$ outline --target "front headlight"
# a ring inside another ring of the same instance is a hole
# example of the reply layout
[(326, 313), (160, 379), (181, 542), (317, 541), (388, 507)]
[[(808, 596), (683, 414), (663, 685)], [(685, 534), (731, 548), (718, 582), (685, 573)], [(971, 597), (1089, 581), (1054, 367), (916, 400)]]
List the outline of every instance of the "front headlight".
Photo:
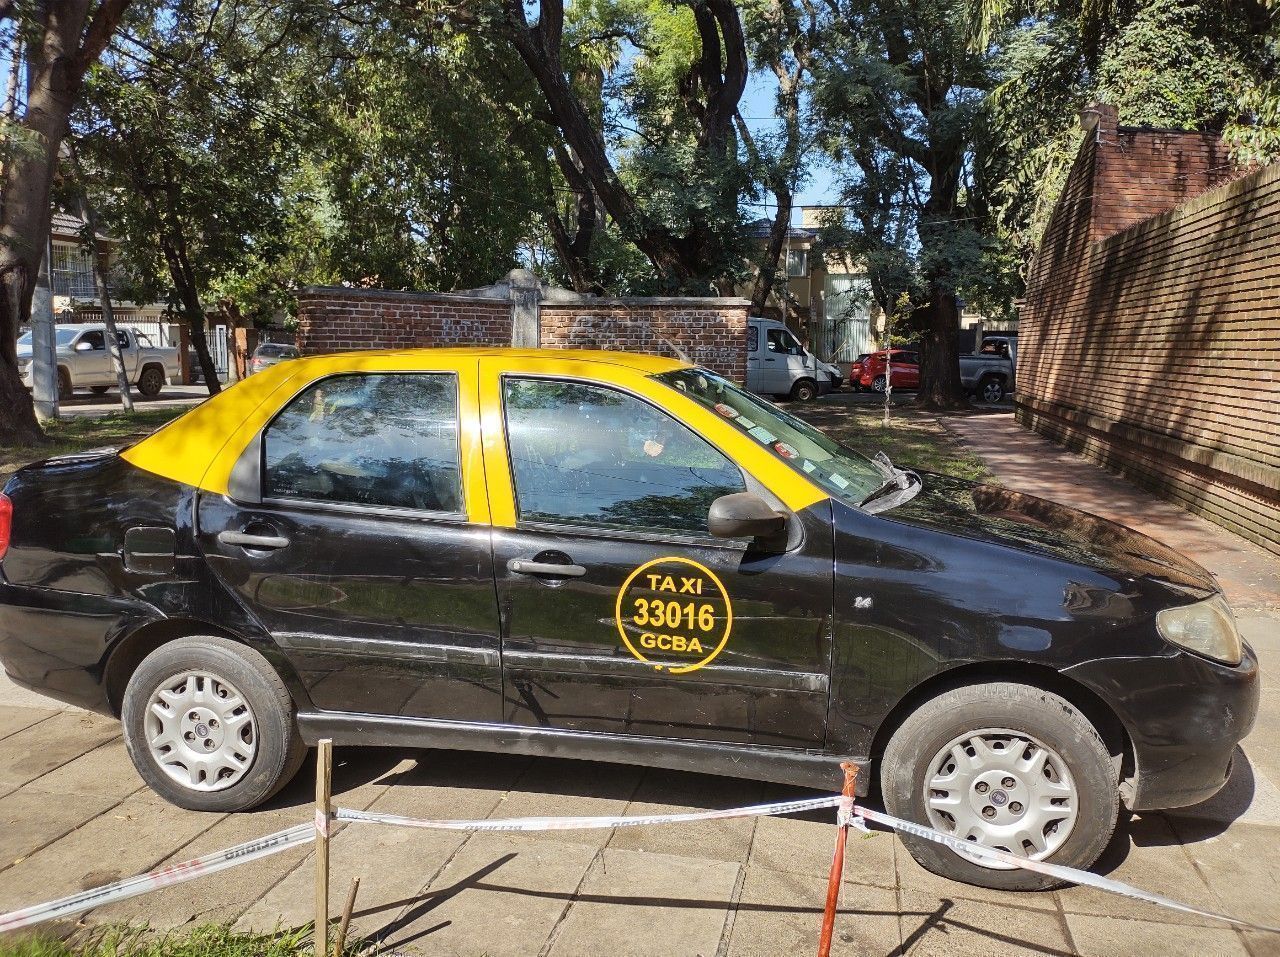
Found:
[(1243, 654), (1242, 644), (1233, 614), (1225, 598), (1220, 594), (1196, 604), (1165, 609), (1157, 613), (1156, 622), (1159, 632), (1166, 640), (1209, 658), (1231, 665), (1239, 665)]

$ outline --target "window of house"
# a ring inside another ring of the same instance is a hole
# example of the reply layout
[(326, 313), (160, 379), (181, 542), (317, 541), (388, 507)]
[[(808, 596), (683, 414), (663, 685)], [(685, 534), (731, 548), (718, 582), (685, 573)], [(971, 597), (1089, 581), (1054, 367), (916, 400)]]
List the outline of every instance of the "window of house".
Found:
[(80, 299), (96, 299), (96, 290), (93, 257), (91, 253), (80, 245), (54, 242), (53, 247), (53, 260), (52, 283), (54, 294)]
[(601, 386), (568, 381), (510, 377), (504, 382), (504, 404), (511, 464), (521, 521), (707, 535), (707, 511), (716, 497), (746, 490), (742, 474), (726, 457), (667, 414), (626, 393)]
[(455, 513), (462, 509), (456, 377), (451, 374), (390, 374), (346, 375), (322, 380), (300, 393), (276, 418), (264, 433), (264, 497)]
[(788, 250), (786, 254), (786, 275), (790, 278), (806, 277), (808, 273), (807, 264), (807, 250)]

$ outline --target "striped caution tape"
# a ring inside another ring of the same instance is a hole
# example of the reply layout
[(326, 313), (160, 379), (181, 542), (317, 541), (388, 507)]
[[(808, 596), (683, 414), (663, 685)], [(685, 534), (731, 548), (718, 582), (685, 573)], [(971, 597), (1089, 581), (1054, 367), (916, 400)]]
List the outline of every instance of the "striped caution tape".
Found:
[(985, 858), (1050, 876), (1071, 883), (1090, 887), (1186, 913), (1220, 921), (1243, 928), (1280, 934), (1280, 927), (1258, 924), (1196, 907), (1079, 869), (1029, 859), (963, 840), (934, 829), (855, 805), (853, 810), (855, 826), (859, 820), (872, 822), (944, 845), (960, 854)]
[(580, 817), (539, 817), (469, 820), (432, 820), (341, 808), (335, 809), (335, 818), (344, 821), (433, 829), (498, 832), (603, 829), (661, 824), (675, 824), (710, 820), (779, 815), (837, 806), (842, 798), (830, 797), (770, 803), (739, 808), (665, 815)]
[(74, 915), (90, 909), (136, 896), (263, 858), (314, 840), (315, 830), (311, 824), (302, 824), (242, 844), (108, 885), (88, 890), (57, 900), (35, 905), (0, 916), (0, 931), (15, 930), (59, 917)]

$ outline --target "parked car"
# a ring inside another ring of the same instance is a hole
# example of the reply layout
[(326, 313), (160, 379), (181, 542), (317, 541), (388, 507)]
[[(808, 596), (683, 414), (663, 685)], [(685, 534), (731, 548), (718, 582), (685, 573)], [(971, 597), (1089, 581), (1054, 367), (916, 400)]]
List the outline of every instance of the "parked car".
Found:
[(751, 316), (748, 321), (748, 346), (746, 366), (746, 389), (759, 395), (789, 398), (795, 401), (810, 401), (831, 390), (831, 380), (828, 374), (819, 370), (817, 358), (806, 349), (783, 322)]
[[(1088, 868), (1110, 842), (1121, 799), (1137, 812), (1193, 804), (1218, 792), (1259, 707), (1258, 664), (1211, 575), (1157, 541), (1092, 515), (1010, 490), (897, 467), (881, 453), (867, 458), (709, 371), (655, 356), (484, 348), (351, 353), (283, 362), (234, 385), (133, 446), (52, 458), (17, 471), (0, 497), (0, 660), (15, 683), (121, 720), (128, 752), (145, 782), (183, 808), (227, 812), (258, 806), (292, 778), (315, 741), (576, 757), (838, 789), (841, 760), (858, 762), (863, 792), (876, 774), (888, 812), (1012, 854)], [(923, 866), (957, 880), (1006, 889), (1044, 888), (1054, 881), (902, 834)]]
[(821, 360), (816, 360), (816, 366), (819, 372), (826, 374), (830, 380), (830, 391), (835, 391), (839, 390), (844, 381), (844, 377), (840, 369), (836, 364), (825, 362)]
[[(118, 383), (107, 344), (105, 324), (56, 325), (55, 336), (59, 398), (70, 398), (77, 388), (88, 388), (97, 393), (104, 393)], [(147, 335), (127, 327), (118, 327), (116, 333), (127, 378), (144, 397), (153, 398), (159, 394), (165, 384), (176, 379), (180, 374), (177, 349), (155, 346)], [(33, 386), (32, 357), (32, 332), (26, 332), (17, 342), (20, 373), (27, 389)]]
[(1005, 394), (1013, 390), (1015, 383), (1016, 359), (1016, 339), (1008, 336), (985, 336), (978, 352), (971, 355), (963, 353), (960, 357), (961, 382), (966, 389), (984, 402), (993, 403), (1001, 401)]
[(268, 343), (263, 343), (256, 348), (249, 362), (248, 373), (252, 374), (286, 360), (299, 358), (300, 354), (296, 346), (284, 344)]
[(914, 350), (896, 348), (892, 350), (882, 350), (867, 355), (860, 365), (851, 370), (851, 381), (858, 391), (885, 392), (885, 382), (891, 378), (893, 390), (915, 390), (919, 388), (920, 377), (918, 353)]

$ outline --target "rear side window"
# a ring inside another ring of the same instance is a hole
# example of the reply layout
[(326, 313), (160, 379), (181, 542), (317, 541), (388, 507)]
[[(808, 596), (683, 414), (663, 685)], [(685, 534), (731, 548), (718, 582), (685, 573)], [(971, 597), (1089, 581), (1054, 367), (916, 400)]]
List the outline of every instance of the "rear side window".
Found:
[(353, 374), (319, 381), (291, 401), (264, 433), (263, 489), (265, 498), (458, 513), (462, 508), (456, 377), (450, 374)]
[(626, 393), (597, 385), (558, 380), (507, 378), (504, 383), (504, 403), (511, 463), (521, 521), (706, 535), (708, 507), (719, 496), (746, 490), (741, 473), (723, 454), (665, 413)]
[(759, 329), (755, 326), (748, 326), (748, 352), (757, 352), (759, 349)]

